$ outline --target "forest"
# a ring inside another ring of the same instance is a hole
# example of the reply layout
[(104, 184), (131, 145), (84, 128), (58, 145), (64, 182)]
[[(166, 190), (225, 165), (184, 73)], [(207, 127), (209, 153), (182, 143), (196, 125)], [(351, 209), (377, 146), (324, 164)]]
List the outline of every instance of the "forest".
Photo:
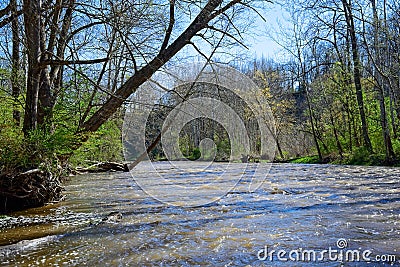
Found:
[[(377, 165), (397, 165), (400, 155), (400, 3), (394, 0), (359, 0), (265, 1), (239, 0), (179, 1), (120, 1), (94, 0), (82, 2), (74, 0), (0, 0), (0, 191), (1, 211), (18, 207), (36, 206), (62, 198), (62, 179), (77, 166), (85, 166), (93, 162), (123, 161), (121, 134), (125, 110), (130, 98), (141, 85), (160, 69), (182, 61), (191, 62), (198, 60), (227, 64), (252, 78), (267, 99), (275, 119), (276, 161)], [(279, 29), (269, 33), (270, 37), (282, 47), (282, 56), (278, 58), (255, 58), (240, 51), (246, 51), (248, 35), (256, 35), (264, 29), (254, 28), (254, 21), (275, 5), (280, 5), (286, 12), (286, 20)], [(189, 127), (183, 133), (181, 146), (186, 157), (196, 159), (200, 157), (197, 140), (207, 136), (218, 139), (218, 160), (225, 160), (230, 148), (222, 129), (190, 137)], [(156, 160), (163, 157), (156, 149), (152, 152)], [(211, 122), (204, 120), (196, 124), (216, 126)]]

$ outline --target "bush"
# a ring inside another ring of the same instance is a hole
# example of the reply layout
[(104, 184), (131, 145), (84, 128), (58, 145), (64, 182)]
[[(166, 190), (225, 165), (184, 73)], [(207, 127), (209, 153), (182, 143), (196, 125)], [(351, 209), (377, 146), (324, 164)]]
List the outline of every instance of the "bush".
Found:
[(315, 164), (320, 163), (319, 158), (316, 154), (315, 156), (307, 156), (294, 159), (293, 159), (288, 162), (292, 163), (307, 164)]
[(119, 120), (111, 120), (102, 125), (98, 131), (92, 134), (92, 135), (79, 149), (75, 151), (73, 155), (70, 159), (70, 163), (75, 166), (86, 166), (91, 164), (91, 161), (99, 161), (103, 162), (112, 161), (121, 161), (124, 159), (123, 154), (121, 135), (120, 122)]
[(385, 163), (385, 155), (381, 153), (371, 154), (369, 152), (365, 147), (359, 147), (355, 149), (354, 149), (353, 153), (349, 156), (348, 160), (344, 162), (345, 164), (354, 165), (365, 165), (363, 166), (372, 165), (377, 165), (375, 166), (384, 165)]
[(10, 171), (13, 169), (17, 169), (26, 168), (30, 165), (30, 161), (29, 156), (26, 152), (26, 147), (24, 143), (23, 138), (22, 132), (18, 129), (9, 125), (2, 125), (0, 128), (0, 159), (1, 171)]
[(54, 173), (54, 171), (60, 169), (60, 165), (59, 158), (72, 153), (70, 148), (72, 143), (76, 138), (71, 134), (61, 129), (49, 134), (39, 129), (33, 131), (25, 138), (21, 129), (12, 125), (2, 125), (0, 132), (0, 163), (2, 172), (6, 172), (21, 171), (36, 168), (40, 168)]

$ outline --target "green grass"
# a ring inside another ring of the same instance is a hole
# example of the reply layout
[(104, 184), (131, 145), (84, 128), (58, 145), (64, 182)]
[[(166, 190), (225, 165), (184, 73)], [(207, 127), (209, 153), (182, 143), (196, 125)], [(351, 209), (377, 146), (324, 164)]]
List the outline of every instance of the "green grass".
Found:
[(343, 158), (341, 158), (337, 155), (332, 154), (328, 156), (324, 156), (323, 161), (320, 161), (317, 155), (300, 157), (288, 160), (289, 163), (310, 164), (320, 164), (326, 163), (342, 165), (349, 165), (372, 166), (393, 166), (400, 167), (400, 161), (394, 162), (389, 162), (389, 163), (385, 161), (385, 155), (381, 153), (371, 154), (367, 152), (364, 148), (360, 148), (355, 150), (352, 154), (343, 155)]
[(316, 164), (320, 163), (320, 161), (317, 155), (313, 155), (315, 156), (309, 156), (301, 157), (293, 159), (288, 160), (288, 162), (292, 163), (307, 164)]

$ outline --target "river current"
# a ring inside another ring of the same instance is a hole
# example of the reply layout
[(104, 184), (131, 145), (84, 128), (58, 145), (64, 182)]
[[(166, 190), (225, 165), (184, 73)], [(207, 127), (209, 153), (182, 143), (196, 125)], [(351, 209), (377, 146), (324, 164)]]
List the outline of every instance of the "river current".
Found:
[[(200, 206), (173, 205), (159, 201), (143, 191), (129, 173), (114, 173), (88, 174), (72, 177), (65, 185), (65, 201), (12, 214), (8, 217), (0, 219), (0, 261), (2, 266), (223, 266), (400, 266), (400, 168), (320, 165), (272, 164), (264, 182), (256, 191), (250, 192), (241, 187), (229, 188), (221, 197)], [(164, 169), (163, 174), (184, 183), (194, 179), (207, 180), (208, 172), (196, 173), (196, 167), (202, 167), (200, 162), (192, 162), (193, 172), (177, 174), (173, 169)], [(211, 187), (203, 186), (196, 197), (206, 196)], [(181, 191), (168, 191), (169, 197), (179, 198)], [(143, 171), (139, 167), (136, 174), (152, 176), (151, 172)], [(243, 172), (243, 164), (237, 164), (238, 172)]]

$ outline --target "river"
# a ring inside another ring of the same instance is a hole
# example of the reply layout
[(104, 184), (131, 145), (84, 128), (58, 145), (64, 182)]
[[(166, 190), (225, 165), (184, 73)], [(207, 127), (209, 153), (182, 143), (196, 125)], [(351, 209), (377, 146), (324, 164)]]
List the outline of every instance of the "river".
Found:
[[(206, 204), (192, 207), (176, 206), (163, 203), (145, 193), (128, 173), (85, 174), (73, 177), (65, 184), (66, 201), (11, 214), (10, 217), (0, 219), (0, 254), (2, 266), (225, 266), (400, 266), (400, 168), (322, 165), (273, 164), (265, 181), (255, 192), (249, 192), (239, 187), (230, 190), (221, 198)], [(172, 170), (163, 170), (163, 175), (175, 177), (176, 173)], [(180, 172), (179, 180), (192, 179), (190, 175)], [(196, 178), (205, 179), (208, 174), (202, 173)], [(237, 164), (238, 172), (242, 172), (243, 164)], [(201, 191), (204, 197), (208, 189), (204, 187)], [(108, 215), (118, 213), (117, 218)]]

